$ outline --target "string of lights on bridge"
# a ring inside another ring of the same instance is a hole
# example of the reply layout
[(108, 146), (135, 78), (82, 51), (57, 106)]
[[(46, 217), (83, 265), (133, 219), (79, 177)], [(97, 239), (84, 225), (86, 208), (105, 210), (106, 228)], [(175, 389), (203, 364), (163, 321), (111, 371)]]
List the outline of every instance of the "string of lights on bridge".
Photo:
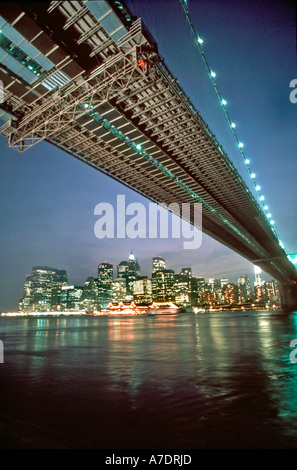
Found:
[(202, 46), (204, 42), (195, 29), (192, 22), (187, 4), (187, 0), (180, 0), (184, 12), (192, 33), (195, 39), (195, 43), (198, 48), (210, 79), (217, 95), (225, 116), (228, 122), (229, 126), (237, 144), (238, 149), (243, 159), (245, 165), (256, 190), (261, 207), (262, 206), (264, 214), (270, 225), (272, 230), (277, 238), (280, 246), (285, 250), (284, 245), (273, 228), (274, 221), (267, 205), (263, 194), (261, 194), (261, 189), (260, 185), (256, 183), (256, 174), (252, 170), (250, 166), (250, 160), (245, 155), (243, 149), (244, 145), (238, 138), (235, 129), (236, 125), (230, 118), (227, 108), (227, 102), (225, 98), (223, 98), (217, 86), (215, 78), (216, 78), (216, 74), (209, 65)]

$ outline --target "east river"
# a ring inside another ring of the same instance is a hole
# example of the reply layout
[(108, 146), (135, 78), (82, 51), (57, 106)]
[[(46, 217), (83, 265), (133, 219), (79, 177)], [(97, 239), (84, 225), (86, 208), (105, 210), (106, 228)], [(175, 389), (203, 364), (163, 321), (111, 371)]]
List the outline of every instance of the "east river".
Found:
[(297, 312), (286, 316), (280, 311), (247, 312), (185, 313), (175, 315), (34, 317), (0, 317), (0, 338), (4, 346), (4, 363), (0, 363), (0, 449), (20, 448), (127, 449), (212, 449), (297, 448), (297, 363), (291, 361), (293, 350), (289, 343), (297, 337)]

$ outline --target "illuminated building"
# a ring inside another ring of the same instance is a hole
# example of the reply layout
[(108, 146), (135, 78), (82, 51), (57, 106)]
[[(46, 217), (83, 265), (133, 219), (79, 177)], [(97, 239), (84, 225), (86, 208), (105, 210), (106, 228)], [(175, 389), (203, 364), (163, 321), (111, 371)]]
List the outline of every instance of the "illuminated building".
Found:
[(271, 303), (271, 304), (280, 302), (280, 293), (278, 281), (272, 280), (264, 283), (262, 287), (263, 296), (265, 301)]
[(157, 271), (164, 270), (166, 269), (166, 264), (165, 259), (164, 259), (160, 256), (158, 257), (154, 257), (152, 260), (152, 271), (153, 273)]
[(129, 265), (127, 261), (122, 261), (118, 264), (117, 269), (117, 277), (120, 278), (127, 278), (128, 274), (128, 271)]
[(264, 298), (262, 288), (262, 279), (261, 275), (262, 271), (258, 266), (254, 266), (255, 279), (254, 284), (254, 289), (255, 301), (258, 302), (259, 302), (265, 299)]
[(221, 303), (222, 301), (222, 292), (221, 283), (220, 279), (209, 279), (209, 285), (211, 288), (213, 303), (216, 304)]
[(31, 275), (27, 275), (24, 285), (24, 293), (23, 298), (20, 302), (19, 307), (20, 310), (26, 312), (32, 311), (33, 312), (39, 312), (49, 311), (56, 307), (60, 303), (61, 290), (62, 286), (67, 285), (67, 276), (66, 271), (48, 267), (37, 266), (32, 268), (32, 271)]
[(237, 286), (231, 283), (228, 283), (227, 285), (223, 287), (223, 292), (225, 303), (230, 305), (237, 304), (238, 304), (238, 291)]
[(134, 281), (139, 278), (141, 274), (141, 270), (138, 262), (132, 252), (129, 256), (128, 264), (127, 283), (127, 299), (129, 300), (133, 300), (133, 285)]
[(126, 301), (126, 295), (127, 289), (126, 278), (124, 277), (118, 277), (112, 280), (112, 302), (118, 303), (116, 302)]
[(222, 279), (220, 279), (221, 288), (223, 289), (225, 287), (229, 284), (229, 280), (224, 278)]
[(82, 304), (81, 306), (83, 291), (84, 290), (83, 286), (75, 286), (71, 285), (73, 286), (63, 286), (62, 289), (61, 304), (59, 310), (63, 311), (76, 312), (81, 310), (82, 308)]
[(81, 307), (86, 309), (89, 313), (90, 312), (97, 310), (98, 294), (98, 289), (97, 280), (93, 277), (88, 277), (84, 284), (83, 291), (81, 299)]
[(243, 303), (249, 300), (251, 300), (251, 293), (252, 295), (249, 277), (246, 275), (242, 276), (239, 276), (237, 280), (238, 294), (238, 299), (239, 303)]
[(113, 265), (108, 263), (106, 261), (98, 265), (98, 308), (105, 308), (112, 299), (112, 294), (113, 272)]
[(255, 276), (254, 286), (262, 286), (262, 279), (261, 275), (262, 271), (258, 266), (254, 266), (254, 270)]
[(174, 287), (175, 299), (175, 303), (178, 305), (198, 305), (198, 289), (197, 278), (192, 277), (192, 272), (191, 268), (182, 268), (180, 274), (175, 276), (175, 283)]
[(152, 299), (152, 281), (147, 277), (143, 277), (138, 279), (133, 282), (133, 294), (134, 300), (136, 304), (147, 304), (151, 303)]
[(169, 269), (165, 269), (163, 270), (157, 270), (152, 273), (152, 292), (153, 300), (161, 302), (168, 301), (175, 301), (175, 278), (174, 271)]

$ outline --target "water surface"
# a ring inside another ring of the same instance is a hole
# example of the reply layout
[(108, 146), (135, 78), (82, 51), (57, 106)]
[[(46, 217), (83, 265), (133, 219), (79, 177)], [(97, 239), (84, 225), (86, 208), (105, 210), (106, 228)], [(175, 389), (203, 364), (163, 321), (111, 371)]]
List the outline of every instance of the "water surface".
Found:
[(255, 311), (146, 316), (15, 317), (0, 317), (0, 338), (4, 344), (4, 363), (0, 365), (0, 448), (13, 448), (182, 449), (224, 448), (297, 448), (297, 364), (290, 362), (290, 342), (297, 337), (297, 312), (288, 316), (280, 312)]

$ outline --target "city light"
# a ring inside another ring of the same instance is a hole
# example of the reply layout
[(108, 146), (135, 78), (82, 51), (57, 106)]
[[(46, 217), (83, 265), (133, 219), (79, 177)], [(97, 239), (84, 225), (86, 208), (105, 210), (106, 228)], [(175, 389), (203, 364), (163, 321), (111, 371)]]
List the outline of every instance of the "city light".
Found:
[[(187, 312), (182, 307), (187, 306), (195, 313), (227, 310), (256, 309), (271, 308), (270, 304), (272, 292), (277, 301), (277, 286), (276, 281), (265, 282), (261, 277), (262, 269), (254, 264), (255, 282), (254, 292), (251, 287), (249, 276), (245, 275), (238, 276), (237, 283), (231, 282), (226, 278), (205, 280), (205, 278), (193, 276), (191, 267), (181, 268), (178, 274), (166, 266), (165, 259), (158, 256), (152, 258), (152, 267), (151, 276), (142, 276), (140, 266), (135, 256), (132, 252), (126, 261), (121, 261), (117, 266), (117, 276), (114, 277), (114, 266), (106, 261), (98, 264), (98, 277), (88, 277), (83, 286), (79, 287), (68, 284), (66, 271), (53, 268), (41, 267), (32, 268), (32, 274), (26, 276), (24, 288), (24, 295), (19, 304), (19, 312), (5, 313), (1, 315), (58, 316), (63, 315), (114, 315), (177, 314)], [(297, 253), (288, 258), (295, 264), (297, 263)], [(38, 291), (38, 300), (35, 296)]]

